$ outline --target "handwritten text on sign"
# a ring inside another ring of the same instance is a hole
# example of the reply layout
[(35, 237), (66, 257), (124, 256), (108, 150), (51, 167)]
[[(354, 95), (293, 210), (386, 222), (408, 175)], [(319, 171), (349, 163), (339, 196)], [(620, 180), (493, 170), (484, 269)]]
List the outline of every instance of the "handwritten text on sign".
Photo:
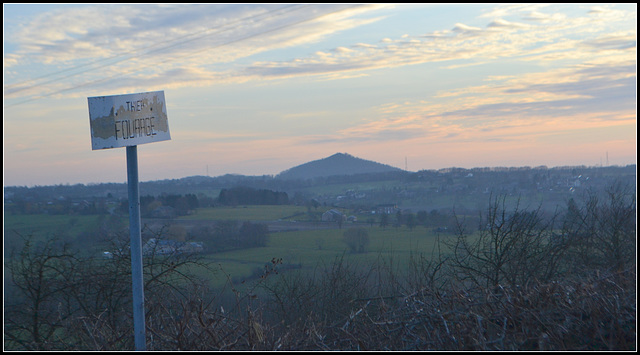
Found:
[(166, 140), (171, 140), (170, 136), (164, 95), (162, 91), (123, 95), (92, 97), (88, 97), (92, 144), (93, 150), (130, 146)]

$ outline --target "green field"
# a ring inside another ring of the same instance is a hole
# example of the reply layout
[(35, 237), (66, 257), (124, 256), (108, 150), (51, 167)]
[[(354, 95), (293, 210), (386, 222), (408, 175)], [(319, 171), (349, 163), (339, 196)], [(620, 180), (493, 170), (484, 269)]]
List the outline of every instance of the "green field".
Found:
[[(309, 271), (323, 264), (328, 265), (337, 257), (344, 255), (345, 260), (362, 265), (371, 265), (381, 259), (391, 260), (398, 265), (406, 264), (411, 256), (425, 255), (429, 257), (434, 249), (437, 237), (431, 230), (420, 226), (410, 230), (406, 227), (383, 229), (377, 226), (371, 227), (367, 224), (362, 225), (369, 234), (370, 242), (366, 253), (350, 253), (346, 244), (342, 239), (344, 232), (353, 224), (345, 223), (342, 228), (310, 230), (305, 230), (271, 233), (266, 246), (204, 255), (206, 261), (211, 262), (236, 280), (249, 278), (256, 270), (261, 270), (273, 259), (282, 259), (283, 267), (294, 265)], [(102, 219), (107, 217), (94, 215), (87, 216), (51, 215), (40, 214), (38, 215), (5, 215), (4, 220), (5, 243), (7, 236), (15, 238), (15, 233), (25, 236), (30, 236), (35, 240), (41, 240), (45, 238), (66, 236), (72, 239), (80, 233), (90, 230)], [(198, 213), (178, 218), (180, 220), (230, 220), (273, 221), (282, 219), (301, 220), (307, 219), (305, 206), (283, 206), (246, 206), (198, 209)], [(219, 285), (227, 280), (223, 273), (211, 274), (205, 270), (199, 272), (201, 277), (211, 280), (213, 285)], [(123, 215), (124, 225), (128, 224), (128, 217)]]
[(77, 216), (71, 215), (49, 215), (45, 214), (17, 215), (5, 214), (3, 218), (3, 224), (4, 234), (10, 236), (15, 234), (19, 234), (23, 236), (32, 236), (36, 241), (47, 237), (68, 235), (74, 236), (81, 232), (91, 228), (99, 221), (100, 216), (96, 215)]
[[(255, 269), (261, 269), (273, 259), (282, 259), (284, 266), (291, 265), (300, 265), (302, 270), (311, 271), (319, 266), (331, 264), (336, 258), (344, 255), (345, 261), (363, 266), (373, 265), (377, 262), (393, 263), (397, 267), (405, 267), (412, 256), (418, 258), (421, 254), (429, 259), (438, 239), (442, 240), (449, 237), (437, 236), (431, 232), (421, 227), (411, 231), (407, 227), (382, 229), (378, 227), (366, 227), (370, 238), (370, 243), (366, 253), (350, 253), (347, 246), (342, 239), (343, 233), (347, 230), (348, 225), (341, 229), (330, 229), (271, 233), (267, 247), (236, 250), (208, 255), (207, 259), (220, 267), (227, 274), (238, 279), (248, 278)], [(220, 275), (211, 277), (212, 283), (216, 286), (227, 280)]]
[[(343, 233), (353, 224), (345, 223), (342, 228), (310, 230), (306, 230), (270, 233), (268, 245), (264, 247), (236, 250), (206, 255), (205, 259), (223, 270), (215, 275), (201, 273), (202, 277), (212, 280), (213, 286), (226, 282), (227, 275), (237, 280), (247, 279), (257, 270), (261, 270), (273, 259), (282, 259), (283, 266), (300, 265), (302, 270), (310, 271), (322, 264), (328, 265), (337, 257), (344, 255), (346, 261), (364, 265), (372, 265), (382, 258), (399, 266), (406, 265), (411, 256), (425, 255), (429, 258), (434, 248), (438, 236), (423, 227), (417, 227), (411, 230), (404, 226), (399, 228), (388, 227), (384, 229), (377, 226), (371, 227), (367, 224), (361, 224), (369, 234), (370, 242), (366, 253), (351, 254), (343, 239)], [(286, 205), (278, 206), (250, 206), (204, 208), (198, 209), (197, 213), (177, 219), (182, 220), (240, 220), (263, 221), (288, 220), (306, 220), (307, 207)]]

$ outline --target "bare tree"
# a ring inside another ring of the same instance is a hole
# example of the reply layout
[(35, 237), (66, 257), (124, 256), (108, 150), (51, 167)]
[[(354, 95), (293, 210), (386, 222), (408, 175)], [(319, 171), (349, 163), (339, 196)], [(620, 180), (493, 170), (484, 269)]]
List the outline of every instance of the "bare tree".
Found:
[(558, 261), (561, 255), (561, 248), (551, 243), (555, 216), (545, 219), (540, 208), (531, 211), (521, 210), (518, 201), (513, 209), (509, 210), (506, 206), (506, 196), (492, 198), (486, 214), (486, 222), (481, 230), (475, 235), (468, 235), (464, 228), (464, 222), (458, 220), (458, 235), (454, 242), (448, 244), (452, 249), (452, 261), (454, 269), (460, 278), (486, 288), (496, 287), (506, 284), (511, 286), (524, 285), (530, 280), (550, 280), (558, 271)]
[[(133, 347), (132, 328), (131, 283), (130, 259), (126, 243), (113, 241), (113, 257), (109, 259), (90, 255), (84, 255), (53, 239), (37, 244), (28, 239), (19, 253), (14, 253), (6, 265), (12, 281), (10, 296), (5, 302), (5, 347), (11, 350), (125, 350)], [(171, 254), (148, 253), (144, 259), (145, 293), (148, 320), (162, 328), (168, 325), (161, 322), (162, 306), (172, 302), (178, 303), (189, 298), (189, 289), (204, 282), (192, 274), (193, 265), (205, 270), (209, 266), (196, 255), (177, 251)]]
[(60, 295), (68, 290), (69, 286), (64, 280), (66, 267), (76, 262), (76, 255), (70, 251), (68, 243), (59, 243), (57, 239), (50, 239), (40, 244), (36, 244), (29, 238), (25, 238), (22, 249), (17, 254), (13, 253), (6, 265), (11, 277), (13, 289), (11, 296), (15, 297), (17, 303), (5, 305), (5, 342), (13, 348), (28, 350), (48, 350), (58, 348), (56, 333), (64, 327), (64, 322), (69, 315), (62, 313), (58, 306), (58, 299)]
[(606, 188), (603, 194), (599, 194), (595, 191), (591, 190), (586, 193), (582, 207), (578, 207), (577, 203), (570, 201), (564, 227), (564, 234), (570, 246), (570, 261), (582, 270), (576, 270), (577, 273), (595, 269), (608, 269), (618, 273), (634, 265), (636, 254), (636, 205), (635, 194), (630, 186), (619, 183), (614, 183)]
[(353, 227), (346, 230), (343, 234), (343, 241), (349, 246), (351, 253), (364, 253), (366, 250), (370, 242), (370, 239), (368, 233), (365, 228), (359, 227)]

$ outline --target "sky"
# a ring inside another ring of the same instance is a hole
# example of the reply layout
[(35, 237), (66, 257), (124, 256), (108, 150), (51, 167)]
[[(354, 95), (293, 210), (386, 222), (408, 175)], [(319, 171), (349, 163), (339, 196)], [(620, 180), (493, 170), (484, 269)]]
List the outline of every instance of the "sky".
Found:
[(4, 97), (3, 120), (3, 178), (5, 187), (126, 181), (126, 148), (92, 150), (87, 97), (164, 91), (171, 140), (138, 145), (139, 181), (174, 179), (196, 175), (273, 175), (300, 164), (342, 153), (412, 171), (447, 168), (628, 165), (636, 163), (637, 137), (637, 4), (281, 4), (3, 4)]

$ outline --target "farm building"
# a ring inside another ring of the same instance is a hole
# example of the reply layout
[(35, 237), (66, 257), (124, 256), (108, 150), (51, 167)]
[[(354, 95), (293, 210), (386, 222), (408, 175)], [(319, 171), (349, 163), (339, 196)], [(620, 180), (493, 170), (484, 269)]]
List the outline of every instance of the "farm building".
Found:
[(335, 209), (331, 209), (322, 214), (322, 221), (329, 221), (329, 222), (333, 221), (346, 220), (346, 216), (341, 212)]

